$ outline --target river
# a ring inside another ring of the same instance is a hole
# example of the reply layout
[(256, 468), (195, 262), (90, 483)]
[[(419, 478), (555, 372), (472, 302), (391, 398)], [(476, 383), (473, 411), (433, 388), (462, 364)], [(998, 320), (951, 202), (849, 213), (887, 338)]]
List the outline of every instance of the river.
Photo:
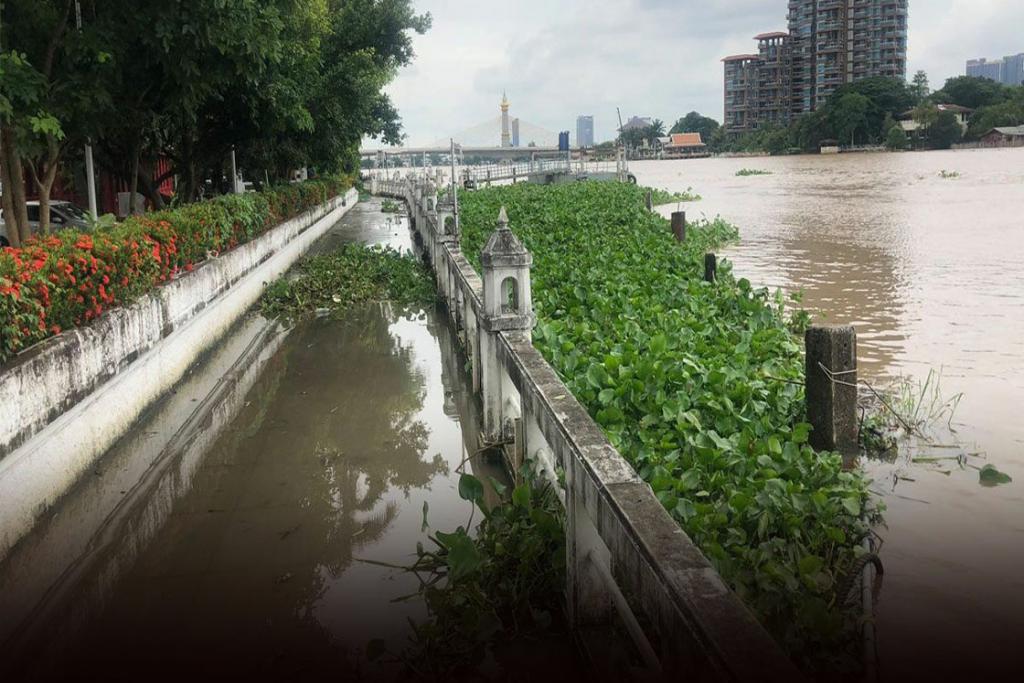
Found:
[[(937, 669), (948, 679), (1002, 673), (1024, 634), (1024, 420), (1019, 416), (1024, 401), (1024, 149), (633, 162), (631, 169), (641, 184), (677, 191), (692, 187), (703, 200), (658, 210), (685, 209), (690, 220), (719, 215), (740, 227), (741, 242), (721, 252), (733, 263), (734, 273), (758, 285), (803, 293), (803, 305), (823, 321), (853, 324), (857, 330), (860, 377), (879, 384), (901, 375), (924, 383), (930, 371), (941, 372), (940, 391), (945, 398), (962, 393), (952, 424), (966, 457), (963, 464), (948, 459), (914, 462), (908, 457), (862, 463), (887, 507), (882, 550), (885, 572), (876, 606), (879, 673), (883, 680), (907, 680)], [(991, 463), (1014, 480), (996, 487), (981, 486), (978, 467)], [(946, 458), (957, 450), (931, 448), (928, 457)], [(736, 176), (742, 168), (770, 171), (771, 175)]]

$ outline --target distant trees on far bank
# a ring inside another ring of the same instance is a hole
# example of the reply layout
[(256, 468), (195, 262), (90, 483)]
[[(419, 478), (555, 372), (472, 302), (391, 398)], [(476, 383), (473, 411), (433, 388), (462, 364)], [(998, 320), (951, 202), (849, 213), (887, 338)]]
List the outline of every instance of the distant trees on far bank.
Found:
[[(927, 75), (919, 70), (909, 83), (902, 80), (882, 77), (869, 78), (841, 86), (823, 107), (795, 119), (787, 126), (768, 126), (737, 136), (727, 136), (724, 127), (711, 118), (694, 111), (677, 120), (669, 132), (699, 132), (712, 153), (739, 152), (763, 152), (781, 154), (791, 151), (816, 151), (824, 140), (839, 140), (842, 145), (884, 145), (891, 149), (922, 148), (944, 149), (962, 140), (975, 141), (994, 127), (1024, 125), (1024, 87), (1003, 85), (987, 79), (964, 76), (949, 78), (940, 90), (931, 93)], [(973, 110), (966, 131), (962, 129), (955, 113), (939, 110), (938, 104), (953, 104)], [(898, 120), (908, 112), (913, 112), (911, 118), (918, 123), (918, 129), (909, 134), (900, 127)]]

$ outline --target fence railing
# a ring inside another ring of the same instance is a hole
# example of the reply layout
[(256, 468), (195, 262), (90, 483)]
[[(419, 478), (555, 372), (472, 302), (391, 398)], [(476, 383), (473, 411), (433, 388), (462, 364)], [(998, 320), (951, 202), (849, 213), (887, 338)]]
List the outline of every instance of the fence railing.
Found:
[(482, 273), (477, 273), (462, 251), (451, 204), (439, 204), (433, 186), (405, 180), (371, 180), (373, 193), (403, 199), (408, 205), (412, 225), (435, 272), (439, 294), (471, 360), (473, 388), (481, 397), (485, 441), (504, 445), (515, 466), (527, 457), (557, 484), (556, 472), (564, 472), (563, 500), (566, 512), (568, 616), (577, 633), (618, 618), (647, 668), (659, 675), (705, 680), (801, 680), (801, 674), (643, 482), (531, 343), (532, 313), (530, 279), (531, 256), (509, 229), (503, 211), (481, 257)]

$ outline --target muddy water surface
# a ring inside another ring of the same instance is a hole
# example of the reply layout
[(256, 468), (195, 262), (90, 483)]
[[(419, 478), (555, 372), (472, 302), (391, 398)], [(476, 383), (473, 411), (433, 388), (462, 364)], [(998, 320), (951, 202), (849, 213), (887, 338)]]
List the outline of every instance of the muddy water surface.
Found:
[[(704, 200), (683, 206), (690, 217), (721, 215), (741, 228), (742, 242), (724, 251), (738, 275), (760, 285), (804, 292), (804, 305), (824, 320), (857, 326), (861, 376), (878, 383), (902, 373), (923, 381), (931, 370), (942, 372), (941, 390), (947, 397), (963, 391), (953, 425), (969, 456), (963, 468), (954, 461), (864, 463), (887, 507), (882, 555), (886, 571), (877, 608), (879, 671), (886, 680), (902, 680), (939, 667), (948, 676), (964, 677), (1002, 671), (1024, 635), (1024, 407), (1024, 149), (975, 151), (640, 162), (630, 165), (640, 183), (679, 191), (691, 186)], [(1013, 477), (1014, 483), (992, 488), (980, 485), (977, 467), (988, 463)], [(768, 169), (773, 175), (736, 177), (740, 168)], [(933, 457), (951, 452), (933, 448)], [(944, 179), (942, 170), (960, 174)]]
[[(409, 618), (422, 619), (426, 612), (420, 600), (395, 601), (417, 591), (415, 577), (360, 560), (408, 565), (422, 540), (425, 505), (431, 527), (448, 531), (468, 521), (470, 507), (457, 496), (457, 467), (476, 446), (476, 416), (452, 334), (437, 310), (398, 310), (386, 304), (355, 310), (338, 320), (320, 319), (302, 325), (288, 334), (259, 335), (260, 321), (253, 318), (222, 345), (235, 357), (254, 343), (264, 350), (233, 366), (212, 353), (212, 383), (224, 372), (247, 382), (231, 392), (211, 396), (209, 382), (187, 380), (146, 421), (98, 464), (95, 471), (0, 568), (4, 664), (17, 677), (182, 678), (372, 678), (393, 676), (396, 670), (367, 662), (364, 649), (371, 638), (384, 638), (396, 652), (407, 643)], [(360, 204), (316, 249), (351, 240), (409, 248), (409, 233), (403, 222)], [(470, 462), (478, 473), (501, 476), (496, 467)]]

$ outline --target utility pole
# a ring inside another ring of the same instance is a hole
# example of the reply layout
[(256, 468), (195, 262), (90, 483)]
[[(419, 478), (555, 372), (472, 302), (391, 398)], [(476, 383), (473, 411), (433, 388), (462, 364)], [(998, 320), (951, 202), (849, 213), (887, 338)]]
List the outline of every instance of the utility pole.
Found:
[[(98, 217), (98, 211), (94, 168), (93, 151), (91, 144), (87, 143), (84, 148), (87, 182), (87, 190), (89, 209), (90, 214), (94, 222)], [(75, 0), (76, 23), (77, 29), (81, 34), (82, 26), (81, 9), (79, 0)]]
[(238, 183), (238, 179), (236, 167), (236, 158), (235, 149), (232, 145), (231, 154), (231, 160), (232, 182), (232, 194), (239, 194)]
[(454, 139), (450, 137), (450, 152), (452, 173), (451, 178), (452, 197), (454, 208), (455, 234), (461, 234), (460, 228), (459, 209), (457, 187), (458, 184), (456, 174), (456, 155)]

